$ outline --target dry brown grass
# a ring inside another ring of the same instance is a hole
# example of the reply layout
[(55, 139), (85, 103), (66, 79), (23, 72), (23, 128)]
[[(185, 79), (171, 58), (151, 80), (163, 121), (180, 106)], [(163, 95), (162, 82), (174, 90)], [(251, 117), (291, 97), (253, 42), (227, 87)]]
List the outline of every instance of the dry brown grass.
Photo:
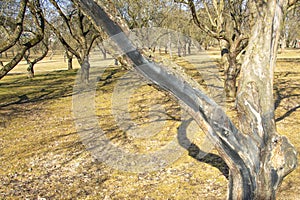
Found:
[[(76, 71), (63, 71), (49, 72), (53, 69), (65, 69), (65, 65), (58, 56), (56, 62), (43, 63), (42, 69), (34, 79), (30, 80), (23, 74), (12, 74), (0, 81), (0, 183), (0, 199), (36, 199), (40, 198), (53, 199), (203, 199), (226, 199), (227, 180), (220, 169), (225, 170), (220, 160), (206, 160), (206, 162), (201, 162), (188, 155), (193, 155), (195, 149), (185, 150), (183, 156), (167, 167), (154, 172), (134, 173), (116, 170), (103, 163), (96, 161), (82, 144), (76, 130), (72, 114), (72, 92)], [(118, 79), (124, 75), (125, 71), (112, 66), (106, 70), (98, 84), (97, 97), (97, 113), (100, 124), (115, 144), (121, 144), (129, 151), (144, 152), (156, 150), (177, 136), (177, 127), (181, 124), (177, 119), (179, 114), (178, 105), (173, 99), (147, 85), (140, 88), (134, 94), (131, 99), (130, 109), (131, 117), (139, 124), (149, 123), (149, 119), (144, 117), (149, 113), (149, 107), (154, 104), (161, 103), (169, 115), (163, 117), (170, 117), (161, 133), (147, 139), (136, 139), (129, 136), (115, 125), (111, 109), (111, 96)], [(287, 136), (300, 151), (299, 126), (300, 113), (299, 109), (300, 101), (300, 62), (279, 62), (276, 71), (275, 90), (278, 106), (276, 110), (277, 126), (278, 132)], [(300, 183), (300, 169), (298, 169), (287, 177), (280, 188), (277, 198), (290, 200), (299, 199)], [(202, 132), (197, 130), (193, 142), (200, 147), (204, 137)], [(14, 73), (24, 72), (21, 64)], [(287, 54), (300, 55), (298, 51)], [(111, 78), (105, 79), (113, 71)], [(216, 167), (206, 163), (214, 163)]]

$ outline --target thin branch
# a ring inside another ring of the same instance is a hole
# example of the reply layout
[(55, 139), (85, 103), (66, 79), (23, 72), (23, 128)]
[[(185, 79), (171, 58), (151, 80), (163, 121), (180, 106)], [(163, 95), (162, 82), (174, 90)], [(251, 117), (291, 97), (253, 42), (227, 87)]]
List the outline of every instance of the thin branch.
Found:
[(71, 22), (71, 18), (74, 14), (74, 13), (76, 10), (75, 11), (73, 10), (68, 18), (67, 16), (66, 16), (61, 9), (55, 0), (49, 0), (57, 10), (59, 14), (62, 18), (68, 29), (71, 37), (75, 40), (76, 40), (79, 45), (80, 43), (80, 42), (79, 38), (78, 38), (76, 33), (74, 33)]
[(79, 53), (68, 44), (68, 43), (58, 30), (58, 29), (55, 28), (52, 23), (49, 23), (46, 19), (45, 21), (46, 23), (55, 34), (58, 38), (64, 47), (74, 55), (75, 55), (76, 58), (80, 60), (81, 60)]

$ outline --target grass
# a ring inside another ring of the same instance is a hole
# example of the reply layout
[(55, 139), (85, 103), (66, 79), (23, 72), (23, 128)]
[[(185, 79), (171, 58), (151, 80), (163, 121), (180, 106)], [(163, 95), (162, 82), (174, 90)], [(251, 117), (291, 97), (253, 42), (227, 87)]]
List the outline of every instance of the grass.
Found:
[[(209, 148), (201, 131), (197, 129), (193, 123), (189, 126), (188, 136), (195, 145), (193, 149), (182, 149), (182, 156), (166, 167), (153, 172), (135, 173), (117, 170), (95, 159), (82, 143), (74, 122), (72, 111), (72, 103), (73, 87), (76, 76), (78, 70), (67, 71), (61, 70), (64, 64), (57, 56), (55, 63), (48, 62), (46, 71), (41, 70), (34, 79), (27, 79), (25, 74), (20, 74), (22, 66), (15, 72), (0, 81), (0, 183), (0, 199), (36, 199), (40, 198), (53, 199), (206, 199), (226, 199), (227, 182), (224, 172), (224, 167), (218, 158), (209, 157), (201, 162), (191, 156), (197, 150), (196, 146)], [(97, 87), (96, 100), (96, 112), (99, 124), (113, 144), (118, 145), (129, 152), (147, 153), (156, 151), (177, 137), (177, 129), (181, 124), (179, 120), (181, 115), (178, 103), (163, 92), (155, 90), (151, 85), (145, 84), (137, 88), (128, 98), (129, 104), (128, 109), (132, 121), (139, 125), (149, 128), (157, 126), (157, 118), (166, 121), (154, 136), (143, 138), (136, 138), (117, 126), (114, 112), (124, 113), (124, 107), (114, 107), (112, 95), (116, 93), (115, 88), (123, 84), (129, 84), (125, 87), (129, 92), (136, 82), (121, 82), (126, 79), (126, 71), (110, 65), (100, 77)], [(300, 151), (299, 127), (300, 65), (299, 61), (279, 61), (277, 65), (275, 83), (277, 128), (279, 133), (287, 136), (296, 147)], [(279, 190), (278, 199), (299, 199), (300, 181), (300, 169), (299, 168), (286, 178)], [(194, 69), (188, 72), (200, 80), (201, 76)], [(138, 76), (132, 78), (139, 83), (143, 83)], [(52, 67), (61, 71), (50, 71)], [(125, 103), (123, 98), (119, 104)], [(112, 61), (106, 61), (105, 66)], [(162, 107), (155, 107), (158, 103)], [(181, 64), (185, 62), (178, 59)]]

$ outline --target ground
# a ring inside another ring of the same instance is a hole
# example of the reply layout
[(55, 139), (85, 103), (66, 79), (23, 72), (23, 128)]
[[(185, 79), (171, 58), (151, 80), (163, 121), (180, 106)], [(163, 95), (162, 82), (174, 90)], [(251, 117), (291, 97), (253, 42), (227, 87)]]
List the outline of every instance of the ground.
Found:
[[(36, 66), (36, 77), (32, 79), (26, 79), (26, 65), (22, 63), (9, 75), (0, 81), (0, 183), (0, 199), (72, 199), (76, 198), (83, 199), (226, 199), (227, 179), (227, 169), (201, 131), (181, 113), (180, 106), (174, 99), (162, 92), (158, 91), (149, 83), (137, 76), (129, 74), (118, 66), (113, 66), (113, 60), (109, 59), (105, 61), (94, 60), (95, 63), (106, 67), (101, 76), (97, 75), (96, 107), (95, 112), (100, 126), (111, 143), (130, 153), (136, 152), (146, 155), (150, 152), (155, 152), (172, 141), (179, 143), (175, 149), (178, 153), (178, 157), (165, 166), (153, 171), (145, 171), (140, 167), (137, 174), (129, 167), (119, 170), (121, 164), (109, 162), (103, 162), (83, 146), (81, 135), (74, 120), (74, 82), (78, 70), (65, 71), (66, 64), (61, 61), (62, 57), (58, 55), (51, 60), (47, 59)], [(300, 64), (299, 60), (300, 50), (287, 50), (279, 55), (275, 76), (274, 91), (275, 97), (277, 129), (279, 133), (287, 136), (295, 146), (300, 151), (299, 125), (300, 115)], [(222, 76), (212, 80), (210, 74), (216, 70), (215, 63), (218, 53), (210, 51), (208, 59), (197, 59), (201, 53), (183, 58), (177, 58), (175, 62), (186, 67), (187, 73), (195, 78), (213, 96), (224, 97), (222, 91), (218, 85), (222, 80)], [(286, 200), (299, 199), (300, 183), (300, 171), (299, 167), (285, 179), (278, 192), (278, 199)], [(229, 104), (226, 108), (234, 120), (233, 104)], [(212, 153), (204, 157), (200, 157), (202, 150), (206, 150)], [(143, 131), (148, 129), (155, 130), (156, 135)], [(126, 121), (119, 119), (114, 115), (125, 117)], [(125, 82), (128, 78), (137, 82)], [(139, 138), (135, 133), (145, 134)], [(127, 91), (124, 96), (120, 91)], [(157, 131), (154, 127), (160, 127)], [(186, 141), (191, 142), (187, 146)]]

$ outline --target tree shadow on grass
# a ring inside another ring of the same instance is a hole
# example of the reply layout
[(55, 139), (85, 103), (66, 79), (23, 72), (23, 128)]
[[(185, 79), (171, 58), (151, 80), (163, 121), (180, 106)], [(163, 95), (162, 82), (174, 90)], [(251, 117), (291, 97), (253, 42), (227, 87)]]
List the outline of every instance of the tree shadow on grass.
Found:
[(188, 139), (186, 131), (188, 126), (194, 120), (190, 118), (190, 119), (183, 121), (179, 128), (178, 129), (178, 133), (177, 137), (179, 144), (189, 152), (189, 155), (198, 161), (201, 162), (211, 165), (211, 166), (217, 168), (228, 180), (229, 174), (229, 169), (224, 160), (219, 156), (215, 154), (202, 151), (197, 145), (193, 143)]
[(0, 84), (1, 89), (4, 91), (0, 98), (0, 107), (7, 107), (11, 105), (14, 105), (39, 102), (45, 100), (57, 99), (61, 97), (71, 96), (74, 82), (74, 78), (77, 72), (74, 70), (70, 71), (58, 71), (47, 74), (38, 75), (32, 79), (28, 79), (24, 77), (19, 77), (2, 82)]
[(276, 79), (274, 88), (275, 90), (275, 109), (279, 109), (277, 108), (282, 107), (287, 111), (285, 113), (281, 114), (282, 115), (276, 118), (276, 122), (278, 122), (288, 117), (295, 112), (300, 108), (300, 103), (299, 99), (300, 95), (300, 86), (299, 84), (294, 78), (300, 77), (300, 73), (287, 71), (287, 72), (276, 73), (276, 75), (280, 77), (281, 78)]

